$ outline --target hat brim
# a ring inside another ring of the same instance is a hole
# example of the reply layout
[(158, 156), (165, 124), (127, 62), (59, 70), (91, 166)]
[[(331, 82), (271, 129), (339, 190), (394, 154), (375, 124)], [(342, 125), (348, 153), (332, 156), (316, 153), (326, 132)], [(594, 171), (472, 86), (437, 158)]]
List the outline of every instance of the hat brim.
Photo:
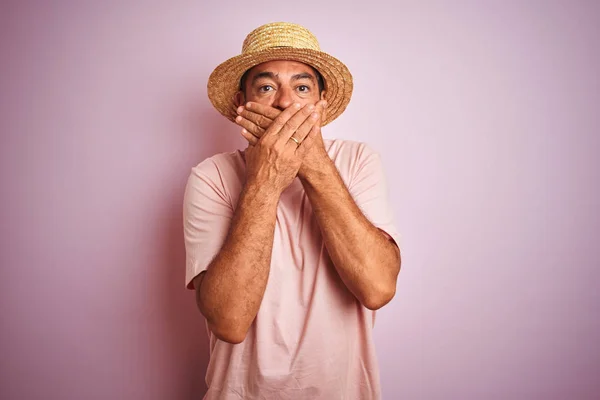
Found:
[(350, 101), (353, 89), (353, 80), (350, 71), (341, 61), (326, 53), (314, 50), (289, 47), (273, 48), (259, 52), (244, 54), (234, 57), (220, 64), (211, 74), (208, 81), (208, 96), (215, 108), (224, 116), (234, 122), (237, 115), (236, 108), (235, 96), (239, 89), (240, 80), (245, 72), (255, 66), (265, 62), (277, 60), (286, 60), (302, 62), (315, 68), (323, 76), (328, 104), (326, 118), (322, 123), (323, 126), (336, 119), (345, 109)]

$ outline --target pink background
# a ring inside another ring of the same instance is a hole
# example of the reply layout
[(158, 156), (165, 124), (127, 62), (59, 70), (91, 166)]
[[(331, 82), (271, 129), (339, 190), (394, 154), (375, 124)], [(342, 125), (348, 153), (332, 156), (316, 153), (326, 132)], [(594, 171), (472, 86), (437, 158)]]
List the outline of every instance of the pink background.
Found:
[(383, 155), (403, 246), (403, 265), (395, 301), (380, 312), (375, 329), (385, 399), (600, 399), (600, 161), (600, 2), (548, 1), (364, 2), (351, 6), (349, 1), (259, 2), (122, 2), (2, 2), (0, 9), (0, 172), (1, 182), (0, 399), (201, 399), (208, 341), (192, 292), (185, 291), (181, 208), (184, 185), (191, 167), (210, 155), (243, 146), (238, 129), (211, 109), (206, 96), (207, 76), (218, 63), (237, 53), (246, 34), (262, 23), (281, 20), (303, 23), (319, 37), (322, 47), (347, 63), (355, 78), (355, 96), (343, 117), (325, 129), (325, 135), (368, 142)]

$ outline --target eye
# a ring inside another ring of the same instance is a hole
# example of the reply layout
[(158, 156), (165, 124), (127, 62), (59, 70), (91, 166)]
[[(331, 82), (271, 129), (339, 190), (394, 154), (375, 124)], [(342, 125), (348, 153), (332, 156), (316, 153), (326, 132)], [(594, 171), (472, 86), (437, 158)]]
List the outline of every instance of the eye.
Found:
[(302, 85), (297, 88), (300, 92), (307, 92), (311, 89), (309, 87), (305, 85)]
[(265, 93), (273, 90), (273, 87), (270, 85), (264, 85), (259, 88), (259, 92)]

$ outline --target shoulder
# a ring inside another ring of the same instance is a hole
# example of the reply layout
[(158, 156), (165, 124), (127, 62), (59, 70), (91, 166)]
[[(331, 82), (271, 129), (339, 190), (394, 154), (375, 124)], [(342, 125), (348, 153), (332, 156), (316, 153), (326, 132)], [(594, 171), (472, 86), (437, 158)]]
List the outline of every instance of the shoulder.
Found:
[(245, 163), (241, 151), (237, 151), (228, 153), (219, 153), (207, 158), (192, 168), (186, 186), (186, 199), (197, 199), (196, 195), (218, 197), (227, 203), (232, 205), (232, 193), (235, 193), (240, 188), (245, 175)]
[(227, 173), (234, 172), (244, 164), (242, 152), (238, 150), (239, 151), (224, 153), (219, 153), (207, 158), (192, 168), (192, 174), (203, 175), (210, 177), (223, 172)]
[(354, 177), (362, 171), (365, 166), (375, 163), (378, 164), (380, 161), (380, 155), (371, 146), (364, 142), (360, 142), (356, 141), (335, 139), (336, 140), (325, 140), (325, 146), (330, 157), (338, 169), (340, 174), (347, 184), (351, 183)]
[(332, 159), (342, 158), (361, 159), (369, 158), (371, 156), (378, 154), (371, 146), (364, 142), (348, 140), (334, 139), (332, 140), (325, 140), (325, 143), (328, 153)]

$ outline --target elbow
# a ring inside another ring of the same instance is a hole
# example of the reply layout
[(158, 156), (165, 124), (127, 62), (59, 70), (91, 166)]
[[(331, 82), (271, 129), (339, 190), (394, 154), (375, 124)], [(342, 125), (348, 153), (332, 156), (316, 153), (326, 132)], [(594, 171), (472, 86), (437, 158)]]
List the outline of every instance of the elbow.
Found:
[(365, 296), (361, 302), (364, 306), (370, 310), (374, 311), (378, 310), (390, 302), (394, 298), (396, 290), (395, 291), (395, 285), (388, 288), (382, 289)]
[(202, 294), (200, 290), (200, 284), (203, 278), (200, 278), (200, 282), (195, 283), (196, 291), (196, 302), (199, 310), (206, 320), (209, 330), (220, 340), (232, 344), (238, 344), (244, 341), (250, 326), (249, 324), (245, 323), (243, 319), (238, 317), (224, 317), (219, 315), (219, 312), (209, 312), (215, 308), (208, 305), (203, 301)]
[(242, 343), (246, 338), (250, 325), (236, 318), (211, 318), (204, 314), (209, 330), (220, 340), (234, 345)]
[(238, 344), (244, 341), (250, 326), (224, 318), (217, 318), (212, 316), (200, 307), (199, 308), (201, 313), (206, 320), (209, 330), (220, 340), (232, 344)]
[(247, 331), (242, 329), (224, 329), (214, 325), (214, 324), (209, 323), (209, 328), (214, 335), (220, 340), (232, 344), (239, 344), (243, 342), (246, 337)]
[(246, 324), (231, 320), (225, 319), (218, 319), (210, 318), (204, 315), (206, 319), (209, 330), (220, 340), (232, 344), (241, 344), (245, 339), (249, 330), (249, 326)]
[(375, 311), (381, 308), (390, 302), (395, 297), (396, 291), (397, 278), (400, 270), (400, 258), (398, 253), (398, 256), (390, 267), (391, 272), (387, 277), (383, 278), (383, 276), (379, 282), (372, 282), (371, 290), (363, 294), (361, 302), (368, 309)]
[(220, 340), (232, 344), (241, 344), (245, 339), (250, 326), (242, 321), (230, 318), (212, 318), (203, 313), (203, 314), (206, 319), (209, 330)]

